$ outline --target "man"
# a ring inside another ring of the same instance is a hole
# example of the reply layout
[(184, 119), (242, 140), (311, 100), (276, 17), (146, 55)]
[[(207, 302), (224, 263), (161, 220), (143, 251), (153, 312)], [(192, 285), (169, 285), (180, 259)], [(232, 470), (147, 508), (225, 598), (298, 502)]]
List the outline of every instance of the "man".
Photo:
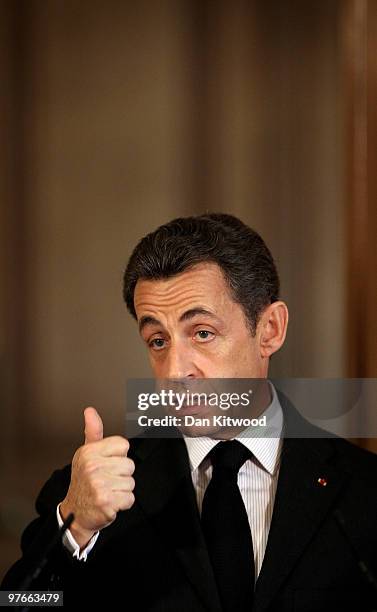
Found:
[[(36, 504), (40, 516), (25, 530), (22, 541), (23, 557), (8, 573), (1, 588), (17, 588), (45, 545), (53, 538), (64, 519), (73, 513), (75, 518), (63, 541), (54, 548), (39, 577), (32, 582), (31, 589), (63, 589), (66, 607), (101, 605), (111, 608), (157, 612), (284, 611), (377, 610), (376, 592), (373, 584), (377, 555), (377, 457), (338, 438), (328, 436), (302, 419), (286, 398), (270, 386), (262, 404), (264, 413), (271, 411), (281, 419), (279, 437), (254, 440), (225, 430), (215, 428), (202, 438), (188, 432), (173, 439), (149, 437), (128, 441), (120, 436), (104, 438), (102, 420), (94, 408), (85, 409), (85, 444), (76, 451), (72, 465), (54, 473), (42, 490)], [(287, 306), (279, 298), (279, 280), (272, 257), (260, 236), (237, 219), (226, 214), (211, 214), (174, 220), (142, 239), (132, 254), (124, 276), (124, 296), (128, 309), (138, 322), (155, 378), (192, 381), (210, 378), (267, 378), (270, 358), (284, 343), (288, 320)], [(218, 466), (218, 448), (246, 452), (231, 482), (229, 466)], [(303, 433), (302, 439), (288, 436), (295, 428)]]

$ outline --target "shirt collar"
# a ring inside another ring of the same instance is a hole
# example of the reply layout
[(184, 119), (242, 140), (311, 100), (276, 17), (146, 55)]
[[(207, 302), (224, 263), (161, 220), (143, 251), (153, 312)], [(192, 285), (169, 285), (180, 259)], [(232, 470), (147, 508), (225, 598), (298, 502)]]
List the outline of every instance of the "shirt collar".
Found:
[[(257, 429), (254, 427), (250, 427), (242, 431), (236, 438), (238, 440), (248, 448), (264, 469), (272, 475), (274, 474), (278, 467), (281, 447), (281, 436), (283, 424), (283, 413), (276, 390), (269, 380), (272, 397), (271, 403), (261, 416), (266, 416), (267, 427), (262, 429)], [(183, 436), (187, 447), (192, 472), (197, 469), (208, 454), (219, 441), (206, 436), (196, 437)]]

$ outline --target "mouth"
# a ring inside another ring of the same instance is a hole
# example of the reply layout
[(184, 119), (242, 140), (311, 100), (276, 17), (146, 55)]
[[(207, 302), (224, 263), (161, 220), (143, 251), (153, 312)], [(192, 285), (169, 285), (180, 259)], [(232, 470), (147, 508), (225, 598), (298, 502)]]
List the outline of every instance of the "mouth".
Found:
[(190, 416), (194, 416), (202, 412), (207, 407), (202, 405), (196, 404), (184, 404), (180, 407), (180, 409), (178, 405), (175, 406), (175, 413), (178, 415), (186, 416), (186, 415)]

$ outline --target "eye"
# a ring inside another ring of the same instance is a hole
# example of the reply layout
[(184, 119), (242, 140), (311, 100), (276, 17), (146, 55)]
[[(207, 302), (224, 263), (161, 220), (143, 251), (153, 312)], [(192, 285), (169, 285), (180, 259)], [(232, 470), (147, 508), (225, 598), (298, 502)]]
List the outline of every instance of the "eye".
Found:
[(160, 350), (164, 348), (165, 344), (165, 340), (162, 338), (155, 338), (148, 342), (148, 346), (153, 349), (156, 350)]
[(194, 335), (199, 341), (204, 342), (211, 340), (215, 335), (214, 333), (208, 330), (202, 329), (204, 330), (198, 330)]

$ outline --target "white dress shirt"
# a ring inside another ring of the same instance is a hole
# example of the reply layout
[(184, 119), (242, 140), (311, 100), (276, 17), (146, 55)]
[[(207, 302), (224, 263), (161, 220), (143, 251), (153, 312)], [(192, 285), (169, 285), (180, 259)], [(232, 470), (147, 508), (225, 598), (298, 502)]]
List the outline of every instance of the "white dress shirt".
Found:
[[(277, 394), (271, 383), (272, 400), (265, 412), (267, 425), (266, 429), (247, 428), (235, 438), (251, 451), (252, 457), (243, 464), (238, 473), (238, 485), (248, 516), (253, 542), (255, 573), (255, 579), (259, 575), (266, 547), (272, 516), (280, 464), (281, 442), (281, 435), (283, 423), (283, 414)], [(201, 511), (204, 494), (212, 475), (212, 466), (208, 457), (208, 452), (220, 441), (207, 437), (185, 437), (192, 473), (192, 478), (196, 494), (199, 511)]]
[[(63, 535), (63, 544), (67, 549), (68, 551), (72, 553), (73, 557), (81, 561), (86, 561), (88, 555), (94, 546), (96, 542), (100, 532), (96, 531), (84, 549), (80, 553), (80, 547), (73, 536), (70, 530), (68, 528)], [(56, 509), (58, 523), (60, 528), (63, 526), (63, 520), (60, 513), (60, 503)]]
[[(236, 438), (251, 451), (252, 457), (245, 462), (238, 472), (238, 484), (248, 516), (253, 542), (255, 570), (255, 579), (259, 574), (265, 553), (272, 515), (280, 464), (281, 442), (281, 436), (283, 424), (283, 414), (275, 388), (270, 384), (272, 400), (265, 412), (267, 425), (265, 428), (250, 427), (240, 433)], [(209, 437), (184, 437), (189, 457), (193, 484), (195, 489), (198, 506), (200, 513), (205, 491), (212, 474), (212, 467), (208, 455), (212, 448), (220, 441)], [(84, 549), (80, 553), (80, 547), (68, 529), (63, 538), (63, 543), (73, 556), (79, 560), (86, 561), (88, 555), (93, 548), (99, 535), (99, 530), (95, 533)], [(59, 511), (60, 503), (57, 508), (57, 519), (60, 527), (64, 524)]]

